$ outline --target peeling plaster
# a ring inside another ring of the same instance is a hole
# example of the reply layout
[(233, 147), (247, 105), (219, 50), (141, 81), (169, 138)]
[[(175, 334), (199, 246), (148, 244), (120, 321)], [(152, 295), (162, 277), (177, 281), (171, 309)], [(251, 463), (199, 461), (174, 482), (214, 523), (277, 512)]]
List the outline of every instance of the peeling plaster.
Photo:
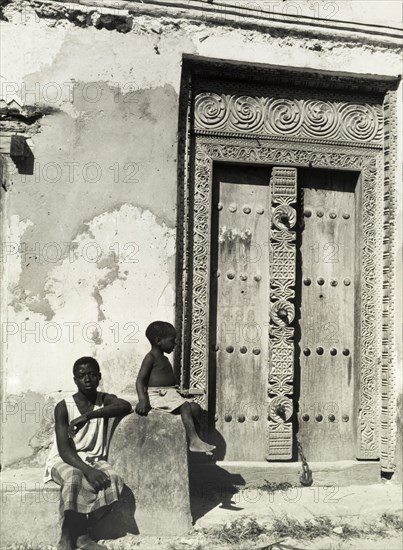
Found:
[[(158, 221), (152, 213), (129, 204), (122, 206), (86, 221), (82, 232), (75, 237), (76, 247), (73, 255), (50, 267), (41, 294), (52, 312), (51, 323), (47, 310), (41, 309), (33, 296), (21, 289), (18, 308), (10, 307), (8, 321), (18, 326), (18, 333), (8, 336), (8, 372), (14, 374), (7, 379), (7, 392), (17, 393), (27, 387), (42, 394), (70, 384), (70, 367), (80, 355), (96, 355), (101, 363), (117, 360), (116, 372), (109, 372), (107, 367), (104, 379), (114, 391), (130, 386), (135, 377), (141, 361), (148, 348), (148, 343), (143, 335), (147, 325), (158, 317), (173, 321), (174, 301), (174, 288), (175, 231)], [(83, 252), (87, 246), (99, 243), (99, 258), (85, 256)], [(51, 379), (46, 374), (53, 364)], [(20, 273), (16, 265), (13, 272)], [(32, 355), (32, 344), (36, 346)]]
[(23, 270), (21, 250), (19, 249), (22, 237), (27, 229), (35, 224), (32, 221), (26, 218), (21, 220), (20, 215), (16, 214), (9, 217), (8, 227), (6, 227), (5, 233), (7, 236), (7, 251), (4, 260), (7, 264), (7, 277), (9, 286), (12, 287), (18, 284), (19, 279)]
[(106, 318), (102, 310), (103, 300), (98, 288), (95, 288), (93, 292), (92, 291), (92, 295), (96, 301), (98, 306), (98, 316), (97, 320), (100, 321), (104, 320)]
[[(41, 292), (50, 269), (70, 255), (72, 246), (80, 232), (88, 229), (87, 220), (103, 212), (116, 208), (115, 204), (132, 203), (152, 211), (159, 220), (173, 228), (175, 224), (176, 180), (176, 129), (174, 125), (167, 132), (167, 122), (177, 105), (177, 97), (169, 87), (146, 91), (138, 90), (132, 103), (123, 103), (117, 106), (117, 112), (113, 112), (114, 90), (101, 83), (103, 102), (95, 110), (93, 105), (86, 106), (94, 111), (85, 119), (75, 119), (65, 113), (60, 113), (44, 119), (41, 133), (34, 137), (35, 163), (35, 175), (21, 178), (14, 174), (14, 183), (9, 195), (9, 208), (11, 215), (18, 216), (23, 212), (30, 212), (30, 223), (19, 231), (23, 234), (18, 241), (26, 242), (27, 249), (40, 252), (26, 255), (27, 260), (20, 269), (18, 284), (41, 300)], [(82, 110), (85, 106), (81, 95), (75, 103)], [(157, 115), (159, 107), (166, 105), (166, 111), (163, 116)], [(152, 152), (156, 153), (156, 163), (151, 164), (149, 160)], [(109, 130), (103, 141), (99, 139), (106, 126)], [(132, 116), (136, 122), (133, 126), (127, 122)], [(48, 257), (56, 249), (56, 260)], [(94, 171), (98, 181), (87, 181), (93, 177)], [(155, 193), (150, 193), (150, 187), (155, 187)]]

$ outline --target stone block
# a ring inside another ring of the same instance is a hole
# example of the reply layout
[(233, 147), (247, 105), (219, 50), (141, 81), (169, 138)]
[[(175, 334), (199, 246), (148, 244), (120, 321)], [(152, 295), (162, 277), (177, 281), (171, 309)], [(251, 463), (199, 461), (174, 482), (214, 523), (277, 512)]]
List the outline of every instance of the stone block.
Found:
[(133, 413), (127, 416), (120, 422), (112, 436), (112, 442), (109, 454), (109, 461), (122, 476), (135, 498), (135, 518), (140, 534), (161, 536), (182, 535), (190, 531), (192, 527), (190, 508), (187, 448), (185, 431), (180, 417), (163, 412), (151, 411), (146, 418)]
[[(187, 452), (185, 432), (180, 418), (170, 414), (153, 411), (146, 417), (141, 417), (133, 413), (124, 418), (117, 426), (111, 437), (109, 461), (124, 479), (126, 483), (119, 502), (114, 508), (112, 513), (101, 521), (96, 531), (97, 537), (106, 539), (120, 537), (127, 533), (162, 536), (181, 535), (190, 531), (192, 527), (190, 509)], [(43, 467), (27, 467), (1, 471), (1, 488), (0, 534), (1, 548), (14, 544), (55, 545), (60, 534), (59, 515), (58, 511), (60, 490), (56, 483), (50, 482), (43, 484)]]

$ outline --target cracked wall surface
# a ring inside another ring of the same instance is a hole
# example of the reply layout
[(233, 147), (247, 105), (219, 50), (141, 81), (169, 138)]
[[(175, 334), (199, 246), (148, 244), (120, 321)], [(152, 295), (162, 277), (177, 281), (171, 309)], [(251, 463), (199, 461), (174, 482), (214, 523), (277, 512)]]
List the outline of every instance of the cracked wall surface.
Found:
[(8, 316), (3, 321), (3, 399), (6, 405), (6, 421), (3, 425), (3, 465), (22, 461), (41, 462), (45, 446), (40, 433), (48, 433), (50, 418), (37, 415), (35, 411), (55, 402), (64, 391), (75, 391), (70, 367), (80, 355), (94, 355), (100, 362), (103, 374), (102, 389), (133, 395), (136, 374), (149, 345), (143, 333), (150, 322), (159, 318), (173, 322), (175, 302), (175, 243), (178, 106), (182, 56), (186, 53), (211, 58), (364, 74), (398, 75), (401, 69), (399, 52), (382, 44), (342, 40), (336, 37), (318, 38), (268, 30), (250, 29), (163, 16), (102, 13), (102, 9), (47, 2), (11, 2), (5, 7), (1, 30), (3, 39), (2, 92), (18, 95), (26, 106), (40, 105), (43, 115), (29, 130), (29, 145), (34, 161), (32, 167), (12, 165), (3, 199), (3, 304)]

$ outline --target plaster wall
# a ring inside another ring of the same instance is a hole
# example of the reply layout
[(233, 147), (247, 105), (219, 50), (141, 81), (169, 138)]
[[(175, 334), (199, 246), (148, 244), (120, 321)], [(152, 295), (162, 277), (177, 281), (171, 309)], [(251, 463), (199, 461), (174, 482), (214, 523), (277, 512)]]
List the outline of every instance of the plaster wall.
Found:
[[(401, 71), (400, 56), (394, 49), (331, 37), (319, 40), (311, 37), (285, 35), (165, 17), (138, 15), (128, 33), (75, 25), (64, 18), (38, 16), (28, 3), (21, 12), (12, 3), (7, 9), (8, 22), (2, 22), (3, 49), (2, 90), (18, 96), (24, 104), (53, 108), (30, 128), (29, 144), (35, 159), (32, 174), (19, 172), (13, 164), (3, 199), (3, 304), (8, 310), (2, 321), (3, 402), (2, 461), (6, 466), (19, 461), (42, 462), (42, 450), (49, 443), (38, 435), (49, 425), (53, 404), (65, 390), (75, 391), (70, 367), (82, 355), (94, 355), (101, 364), (104, 390), (133, 395), (136, 375), (148, 345), (143, 331), (155, 319), (174, 320), (175, 294), (175, 227), (176, 213), (178, 104), (182, 55), (191, 54), (211, 58), (362, 74), (398, 75)], [(398, 358), (401, 362), (401, 345), (398, 337)], [(403, 280), (399, 270), (396, 281)]]

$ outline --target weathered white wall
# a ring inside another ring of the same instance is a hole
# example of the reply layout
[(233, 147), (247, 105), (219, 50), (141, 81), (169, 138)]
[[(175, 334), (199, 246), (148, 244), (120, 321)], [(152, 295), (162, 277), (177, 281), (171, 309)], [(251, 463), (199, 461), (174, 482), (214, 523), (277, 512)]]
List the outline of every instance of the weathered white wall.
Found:
[(73, 361), (82, 355), (95, 355), (101, 364), (105, 389), (116, 392), (133, 393), (136, 374), (148, 346), (143, 331), (152, 320), (163, 319), (173, 322), (175, 298), (175, 224), (176, 216), (178, 97), (183, 53), (213, 58), (364, 74), (398, 75), (401, 70), (399, 55), (387, 48), (344, 41), (273, 35), (256, 30), (215, 26), (178, 19), (139, 16), (128, 33), (77, 27), (65, 20), (38, 18), (28, 7), (19, 13), (8, 6), (9, 21), (2, 24), (3, 49), (2, 78), (3, 91), (17, 93), (26, 105), (47, 105), (54, 109), (31, 128), (31, 145), (36, 164), (32, 176), (13, 172), (4, 202), (5, 226), (3, 240), (8, 246), (3, 257), (4, 289), (9, 315), (3, 322), (3, 362), (6, 411), (3, 435), (3, 464), (33, 455), (41, 420), (36, 411), (42, 410), (49, 395), (56, 397), (59, 390), (74, 389), (71, 372)]

